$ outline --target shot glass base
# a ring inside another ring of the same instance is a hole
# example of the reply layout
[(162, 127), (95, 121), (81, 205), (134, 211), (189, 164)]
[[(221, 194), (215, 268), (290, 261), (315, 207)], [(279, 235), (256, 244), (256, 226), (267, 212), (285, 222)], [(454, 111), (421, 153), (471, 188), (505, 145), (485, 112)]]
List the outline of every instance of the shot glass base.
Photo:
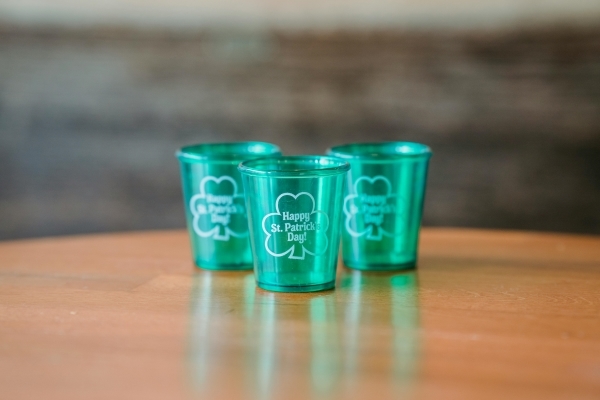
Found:
[(247, 270), (253, 270), (253, 264), (214, 264), (202, 262), (195, 262), (195, 266), (200, 269), (216, 271), (226, 271)]
[(416, 269), (416, 261), (411, 261), (403, 263), (389, 264), (360, 263), (356, 263), (344, 261), (344, 266), (345, 264), (348, 268), (355, 269), (365, 271), (394, 271)]
[(287, 286), (268, 284), (257, 281), (257, 285), (262, 289), (270, 291), (281, 292), (290, 292), (294, 293), (311, 292), (327, 290), (335, 288), (335, 280), (330, 282), (322, 284), (310, 285), (299, 285)]

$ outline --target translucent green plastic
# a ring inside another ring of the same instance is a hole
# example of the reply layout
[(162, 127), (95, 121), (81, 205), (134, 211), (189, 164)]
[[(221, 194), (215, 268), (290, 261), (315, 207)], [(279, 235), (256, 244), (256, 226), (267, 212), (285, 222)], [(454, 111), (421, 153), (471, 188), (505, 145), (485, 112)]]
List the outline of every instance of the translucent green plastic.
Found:
[(176, 153), (180, 163), (185, 213), (194, 261), (197, 266), (208, 269), (227, 270), (252, 269), (252, 257), (249, 241), (249, 236), (243, 187), (237, 165), (244, 160), (271, 155), (280, 155), (280, 150), (276, 145), (259, 142), (201, 144), (184, 147)]
[(430, 149), (422, 144), (407, 142), (387, 142), (385, 143), (361, 143), (338, 146), (329, 150), (328, 154), (344, 159), (350, 163), (351, 167), (344, 195), (343, 205), (344, 219), (343, 223), (342, 246), (344, 263), (349, 267), (364, 270), (398, 270), (416, 267), (419, 236), (425, 193), (429, 160), (431, 155)]
[(342, 198), (345, 176), (350, 167), (347, 162), (332, 157), (320, 156), (300, 156), (252, 160), (244, 162), (238, 167), (243, 176), (254, 263), (255, 276), (258, 286), (267, 290), (287, 292), (307, 292), (334, 288), (339, 245), (342, 209)]

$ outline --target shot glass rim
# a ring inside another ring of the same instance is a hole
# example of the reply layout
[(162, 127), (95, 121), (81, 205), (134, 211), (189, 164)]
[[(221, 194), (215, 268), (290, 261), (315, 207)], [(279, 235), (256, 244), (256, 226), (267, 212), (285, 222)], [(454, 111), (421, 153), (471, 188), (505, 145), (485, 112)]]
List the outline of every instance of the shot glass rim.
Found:
[[(238, 166), (239, 173), (254, 176), (285, 177), (293, 178), (300, 177), (307, 177), (330, 176), (347, 172), (350, 168), (350, 164), (346, 161), (340, 158), (326, 155), (302, 155), (298, 156), (285, 156), (265, 157), (242, 161)], [(316, 160), (327, 160), (335, 164), (334, 166), (326, 166), (313, 168), (284, 170), (268, 169), (259, 169), (257, 164), (276, 161), (314, 161)]]
[[(192, 144), (181, 147), (174, 155), (181, 161), (188, 163), (217, 162), (223, 162), (236, 164), (248, 157), (257, 158), (264, 158), (272, 155), (276, 156), (281, 154), (281, 149), (276, 145), (272, 143), (259, 141), (240, 141), (236, 142), (205, 142)], [(253, 152), (249, 150), (253, 146), (263, 146), (265, 150), (270, 149), (271, 153)], [(210, 149), (223, 148), (223, 147), (231, 149), (231, 151), (227, 151), (211, 153)]]
[[(431, 149), (426, 145), (421, 143), (405, 141), (388, 141), (384, 142), (360, 142), (350, 143), (334, 146), (328, 149), (327, 154), (336, 157), (346, 160), (362, 160), (374, 162), (391, 162), (406, 159), (423, 158), (427, 158), (431, 157), (432, 153)], [(382, 152), (364, 152), (359, 150), (366, 147), (385, 149), (396, 149), (386, 153)], [(398, 148), (405, 150), (408, 146), (409, 151), (398, 151)], [(350, 148), (358, 149), (359, 151), (350, 152)]]

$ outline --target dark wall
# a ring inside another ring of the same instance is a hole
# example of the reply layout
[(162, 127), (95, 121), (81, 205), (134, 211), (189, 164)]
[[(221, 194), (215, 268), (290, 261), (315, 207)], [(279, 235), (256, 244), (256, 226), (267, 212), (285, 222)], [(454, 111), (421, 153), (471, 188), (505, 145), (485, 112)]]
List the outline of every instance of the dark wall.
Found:
[(109, 30), (78, 31), (28, 30), (6, 27), (0, 30), (0, 239), (101, 231), (181, 227), (184, 223), (177, 164), (173, 154), (177, 147), (194, 142), (256, 139), (276, 142), (288, 153), (321, 153), (330, 145), (349, 141), (408, 140), (427, 143), (433, 150), (424, 224), (600, 233), (600, 29), (551, 27), (530, 30), (456, 33), (436, 32), (338, 33), (334, 34), (226, 33), (182, 34)]

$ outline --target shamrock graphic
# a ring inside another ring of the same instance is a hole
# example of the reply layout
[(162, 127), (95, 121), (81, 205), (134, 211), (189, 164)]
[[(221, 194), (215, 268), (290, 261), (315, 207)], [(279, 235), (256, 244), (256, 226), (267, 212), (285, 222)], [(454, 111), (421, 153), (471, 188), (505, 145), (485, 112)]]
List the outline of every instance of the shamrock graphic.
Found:
[(276, 257), (281, 257), (287, 255), (289, 259), (305, 260), (306, 255), (319, 256), (325, 253), (328, 247), (328, 239), (325, 234), (329, 225), (329, 219), (326, 213), (315, 209), (315, 201), (312, 195), (306, 192), (301, 192), (297, 194), (287, 193), (281, 194), (276, 200), (276, 212), (268, 214), (263, 218), (262, 227), (266, 235), (265, 246), (268, 253)]
[(382, 176), (369, 177), (362, 176), (355, 181), (350, 194), (346, 196), (344, 203), (343, 209), (346, 216), (345, 225), (347, 232), (354, 237), (360, 237), (366, 235), (367, 240), (381, 241), (383, 236), (392, 237), (401, 233), (397, 226), (403, 221), (398, 217), (397, 202), (396, 195), (392, 194), (391, 185), (390, 181), (386, 178)]
[(201, 181), (199, 187), (200, 191), (190, 199), (189, 205), (193, 218), (193, 230), (201, 237), (207, 238), (211, 237), (215, 240), (228, 241), (231, 236), (238, 238), (246, 237), (248, 232), (243, 193), (239, 193), (236, 181), (230, 176), (215, 177), (206, 175)]

